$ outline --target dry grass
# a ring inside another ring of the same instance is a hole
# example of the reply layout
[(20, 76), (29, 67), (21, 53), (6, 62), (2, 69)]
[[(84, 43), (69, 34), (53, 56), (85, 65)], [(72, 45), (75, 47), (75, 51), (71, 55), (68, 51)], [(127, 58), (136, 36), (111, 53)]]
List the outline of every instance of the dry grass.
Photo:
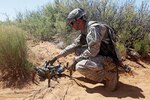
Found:
[(5, 81), (7, 87), (8, 86), (13, 86), (19, 83), (23, 80), (27, 80), (29, 75), (28, 72), (30, 68), (30, 65), (28, 61), (27, 60), (27, 49), (25, 36), (24, 31), (12, 25), (1, 25), (0, 28), (0, 61), (0, 70), (2, 74), (2, 80)]

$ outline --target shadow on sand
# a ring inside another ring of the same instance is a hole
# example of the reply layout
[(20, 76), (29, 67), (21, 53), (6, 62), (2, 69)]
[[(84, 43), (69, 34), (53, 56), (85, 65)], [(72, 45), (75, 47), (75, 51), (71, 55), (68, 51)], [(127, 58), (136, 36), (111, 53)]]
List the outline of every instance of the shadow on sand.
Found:
[[(104, 86), (100, 85), (101, 86), (97, 86), (93, 88), (91, 88), (85, 85), (82, 85), (83, 88), (86, 88), (86, 91), (89, 93), (99, 93), (106, 97), (112, 97), (123, 98), (130, 97), (136, 99), (141, 98), (145, 98), (145, 96), (141, 93), (143, 92), (142, 89), (136, 86), (134, 86), (120, 82), (119, 81), (118, 88), (115, 92), (109, 92), (105, 90)], [(91, 81), (82, 77), (79, 77), (75, 79), (82, 81), (83, 81), (87, 83), (96, 84), (96, 82)]]

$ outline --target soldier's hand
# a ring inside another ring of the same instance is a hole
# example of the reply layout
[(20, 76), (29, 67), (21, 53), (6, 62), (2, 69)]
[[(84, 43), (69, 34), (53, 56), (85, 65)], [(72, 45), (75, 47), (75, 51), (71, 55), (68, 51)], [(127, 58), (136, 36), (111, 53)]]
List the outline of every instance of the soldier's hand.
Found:
[(75, 71), (76, 68), (75, 67), (77, 62), (75, 61), (70, 65), (72, 66), (68, 67), (68, 69), (70, 72), (70, 77), (72, 77), (73, 71)]
[(77, 63), (77, 62), (74, 58), (73, 63), (67, 68), (71, 71), (75, 71), (75, 67)]

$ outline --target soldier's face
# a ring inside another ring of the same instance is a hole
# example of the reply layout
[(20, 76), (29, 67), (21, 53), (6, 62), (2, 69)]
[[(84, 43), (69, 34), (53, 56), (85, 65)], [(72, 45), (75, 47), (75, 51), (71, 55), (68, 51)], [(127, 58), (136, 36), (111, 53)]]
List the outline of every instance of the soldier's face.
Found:
[(76, 20), (75, 22), (71, 23), (72, 28), (74, 28), (76, 30), (84, 30), (85, 26), (85, 22), (81, 19)]

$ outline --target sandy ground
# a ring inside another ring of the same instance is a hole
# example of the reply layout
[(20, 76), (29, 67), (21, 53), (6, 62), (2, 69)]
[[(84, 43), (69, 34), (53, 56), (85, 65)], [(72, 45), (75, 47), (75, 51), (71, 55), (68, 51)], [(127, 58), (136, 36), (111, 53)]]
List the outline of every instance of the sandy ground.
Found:
[[(121, 74), (120, 76), (120, 80), (118, 90), (114, 92), (109, 92), (105, 90), (102, 84), (93, 82), (84, 78), (84, 76), (83, 76), (77, 72), (76, 71), (73, 75), (74, 79), (70, 81), (70, 78), (66, 77), (62, 77), (58, 79), (59, 83), (55, 82), (57, 81), (53, 81), (51, 82), (51, 86), (49, 89), (47, 86), (47, 80), (42, 82), (41, 81), (39, 85), (36, 85), (32, 83), (27, 84), (27, 85), (20, 89), (18, 88), (13, 89), (0, 87), (0, 100), (116, 100), (120, 99), (125, 100), (132, 100), (136, 99), (143, 100), (150, 100), (150, 84), (149, 86), (150, 80), (149, 74), (150, 72), (150, 60), (146, 63), (140, 61), (139, 60), (140, 64), (127, 60), (123, 63), (129, 64), (128, 65), (132, 66), (132, 70), (134, 71), (134, 76), (131, 76), (127, 74)], [(47, 42), (40, 42), (36, 43), (30, 40), (29, 42), (28, 40), (28, 45), (30, 53), (30, 57), (29, 60), (33, 63), (38, 66), (43, 64), (46, 60), (50, 59), (53, 55), (60, 51), (57, 47), (57, 46), (51, 43)], [(65, 58), (60, 59), (60, 62), (64, 62), (71, 61), (72, 57), (72, 55), (71, 55), (66, 58), (64, 59)], [(66, 72), (64, 73), (68, 74), (70, 73)], [(143, 68), (143, 66), (145, 67), (147, 68)]]

